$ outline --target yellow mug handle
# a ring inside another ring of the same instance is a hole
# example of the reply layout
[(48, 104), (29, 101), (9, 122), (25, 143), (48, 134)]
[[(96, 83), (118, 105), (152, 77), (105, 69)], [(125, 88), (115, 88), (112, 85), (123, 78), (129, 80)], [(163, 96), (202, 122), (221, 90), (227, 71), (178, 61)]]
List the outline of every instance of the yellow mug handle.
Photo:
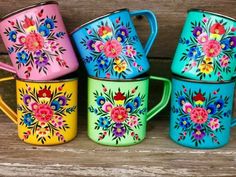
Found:
[[(1, 94), (0, 95), (0, 109), (13, 121), (16, 125), (17, 123), (17, 115), (3, 100)], [(1, 77), (0, 82), (7, 81), (15, 79), (13, 76), (11, 77), (2, 78)]]

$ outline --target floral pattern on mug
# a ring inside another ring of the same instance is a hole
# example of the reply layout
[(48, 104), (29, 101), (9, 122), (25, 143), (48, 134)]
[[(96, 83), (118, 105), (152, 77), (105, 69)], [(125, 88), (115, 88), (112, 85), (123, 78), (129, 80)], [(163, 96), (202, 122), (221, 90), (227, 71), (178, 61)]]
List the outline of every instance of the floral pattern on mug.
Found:
[(124, 24), (118, 17), (115, 22), (112, 22), (112, 25), (107, 22), (102, 21), (100, 25), (98, 25), (96, 29), (90, 29), (86, 28), (88, 35), (83, 39), (79, 42), (90, 52), (90, 55), (83, 59), (84, 63), (96, 62), (94, 70), (97, 77), (101, 71), (106, 73), (107, 78), (115, 73), (119, 78), (126, 78), (126, 75), (131, 71), (129, 66), (131, 66), (139, 72), (143, 70), (142, 66), (137, 63), (137, 60), (141, 60), (142, 54), (136, 50), (134, 46), (136, 37), (130, 35), (131, 31), (130, 23)]
[(210, 18), (207, 18), (204, 13), (201, 21), (197, 21), (191, 22), (192, 31), (192, 35), (189, 39), (181, 38), (179, 42), (188, 46), (186, 50), (182, 55), (181, 61), (188, 61), (181, 73), (189, 72), (193, 69), (196, 69), (196, 73), (200, 80), (207, 76), (211, 77), (212, 74), (217, 75), (218, 81), (223, 80), (222, 73), (229, 73), (234, 71), (234, 68), (230, 68), (230, 63), (234, 60), (236, 55), (235, 50), (231, 50), (236, 47), (236, 37), (234, 31), (234, 27), (226, 27), (227, 22), (223, 20), (218, 20)]
[(20, 125), (25, 126), (28, 130), (24, 132), (23, 140), (25, 140), (32, 136), (36, 137), (38, 141), (43, 144), (49, 139), (56, 136), (59, 142), (65, 142), (65, 137), (60, 133), (70, 128), (66, 121), (66, 115), (76, 111), (76, 105), (68, 108), (68, 103), (70, 102), (72, 94), (65, 91), (63, 91), (64, 84), (53, 90), (52, 91), (51, 86), (42, 86), (39, 90), (32, 88), (26, 84), (26, 89), (23, 88), (19, 89), (21, 99), (24, 103), (22, 105), (18, 105), (18, 111), (22, 112), (22, 116), (20, 119)]
[(57, 41), (61, 38), (66, 34), (64, 31), (57, 32), (57, 23), (56, 16), (49, 17), (44, 15), (43, 10), (41, 10), (36, 17), (31, 17), (26, 15), (23, 20), (9, 21), (11, 27), (6, 28), (4, 34), (8, 36), (8, 40), (12, 42), (12, 46), (8, 48), (9, 54), (15, 53), (17, 60), (16, 62), (18, 69), (24, 66), (25, 70), (24, 74), (26, 78), (29, 78), (32, 70), (34, 67), (40, 73), (42, 72), (47, 75), (48, 68), (53, 62), (57, 62), (60, 67), (64, 67), (69, 68), (65, 60), (61, 58), (64, 53), (67, 50), (61, 46)]
[(118, 144), (128, 136), (133, 137), (134, 142), (140, 140), (138, 133), (135, 131), (139, 129), (143, 126), (140, 119), (140, 115), (146, 114), (147, 108), (143, 107), (143, 103), (144, 101), (145, 95), (141, 95), (140, 93), (136, 94), (138, 91), (138, 86), (131, 90), (125, 91), (123, 92), (119, 87), (117, 91), (114, 91), (105, 87), (107, 86), (102, 85), (102, 92), (94, 91), (94, 98), (96, 102), (96, 106), (89, 106), (89, 111), (95, 114), (98, 118), (94, 126), (94, 130), (100, 130), (97, 141), (101, 141), (106, 138), (110, 138)]
[(231, 110), (224, 112), (223, 108), (228, 104), (229, 98), (230, 97), (219, 95), (220, 89), (215, 90), (213, 93), (202, 92), (200, 88), (198, 91), (190, 89), (185, 88), (183, 85), (183, 90), (177, 91), (175, 93), (175, 101), (178, 103), (178, 107), (173, 106), (171, 110), (174, 113), (178, 115), (174, 128), (180, 131), (178, 141), (184, 141), (188, 136), (197, 148), (199, 144), (205, 143), (205, 139), (210, 137), (213, 143), (221, 144), (218, 139), (217, 134), (221, 133), (225, 128), (221, 121), (226, 117), (230, 118), (230, 114)]

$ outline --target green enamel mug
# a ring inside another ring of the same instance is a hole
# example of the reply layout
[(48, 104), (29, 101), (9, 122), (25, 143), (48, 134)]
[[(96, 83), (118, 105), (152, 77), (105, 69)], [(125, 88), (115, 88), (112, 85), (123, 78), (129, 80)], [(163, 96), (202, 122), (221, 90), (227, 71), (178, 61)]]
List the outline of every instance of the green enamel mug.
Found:
[[(88, 77), (88, 137), (93, 141), (100, 144), (114, 146), (125, 146), (137, 144), (143, 140), (146, 135), (146, 123), (166, 106), (169, 100), (171, 92), (171, 83), (169, 79), (153, 76), (144, 77), (133, 79), (117, 80), (103, 79), (92, 77)], [(148, 110), (149, 79), (164, 82), (164, 89), (161, 101), (150, 110)]]

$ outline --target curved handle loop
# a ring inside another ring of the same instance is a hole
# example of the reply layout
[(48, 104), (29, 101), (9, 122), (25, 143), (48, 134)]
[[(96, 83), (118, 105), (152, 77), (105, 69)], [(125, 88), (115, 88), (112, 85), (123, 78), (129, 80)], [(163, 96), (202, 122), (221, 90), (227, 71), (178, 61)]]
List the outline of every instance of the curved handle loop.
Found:
[(152, 11), (148, 10), (136, 10), (138, 11), (134, 11), (130, 12), (131, 17), (132, 16), (136, 16), (143, 15), (148, 19), (150, 30), (150, 35), (144, 48), (145, 54), (147, 56), (154, 42), (158, 32), (158, 25), (155, 15)]
[(159, 77), (151, 76), (150, 75), (150, 79), (162, 81), (164, 82), (164, 89), (162, 98), (160, 102), (150, 110), (147, 114), (147, 121), (148, 121), (152, 118), (163, 109), (167, 105), (170, 98), (172, 87), (171, 81), (168, 79)]
[[(0, 96), (0, 108), (3, 112), (4, 113), (16, 124), (17, 124), (17, 114), (4, 102), (1, 95)], [(0, 82), (5, 81), (7, 81), (15, 79), (14, 77), (8, 77), (0, 79)]]
[(232, 122), (231, 120), (231, 128), (235, 126), (236, 126), (236, 118), (233, 118)]

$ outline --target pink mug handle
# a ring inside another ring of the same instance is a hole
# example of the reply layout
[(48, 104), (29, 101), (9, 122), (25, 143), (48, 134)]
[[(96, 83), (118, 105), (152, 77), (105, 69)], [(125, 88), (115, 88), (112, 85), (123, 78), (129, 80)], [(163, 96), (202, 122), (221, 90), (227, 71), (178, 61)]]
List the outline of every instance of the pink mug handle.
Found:
[(6, 64), (2, 62), (0, 62), (0, 69), (2, 69), (13, 73), (16, 74), (16, 71), (14, 67), (10, 65)]

